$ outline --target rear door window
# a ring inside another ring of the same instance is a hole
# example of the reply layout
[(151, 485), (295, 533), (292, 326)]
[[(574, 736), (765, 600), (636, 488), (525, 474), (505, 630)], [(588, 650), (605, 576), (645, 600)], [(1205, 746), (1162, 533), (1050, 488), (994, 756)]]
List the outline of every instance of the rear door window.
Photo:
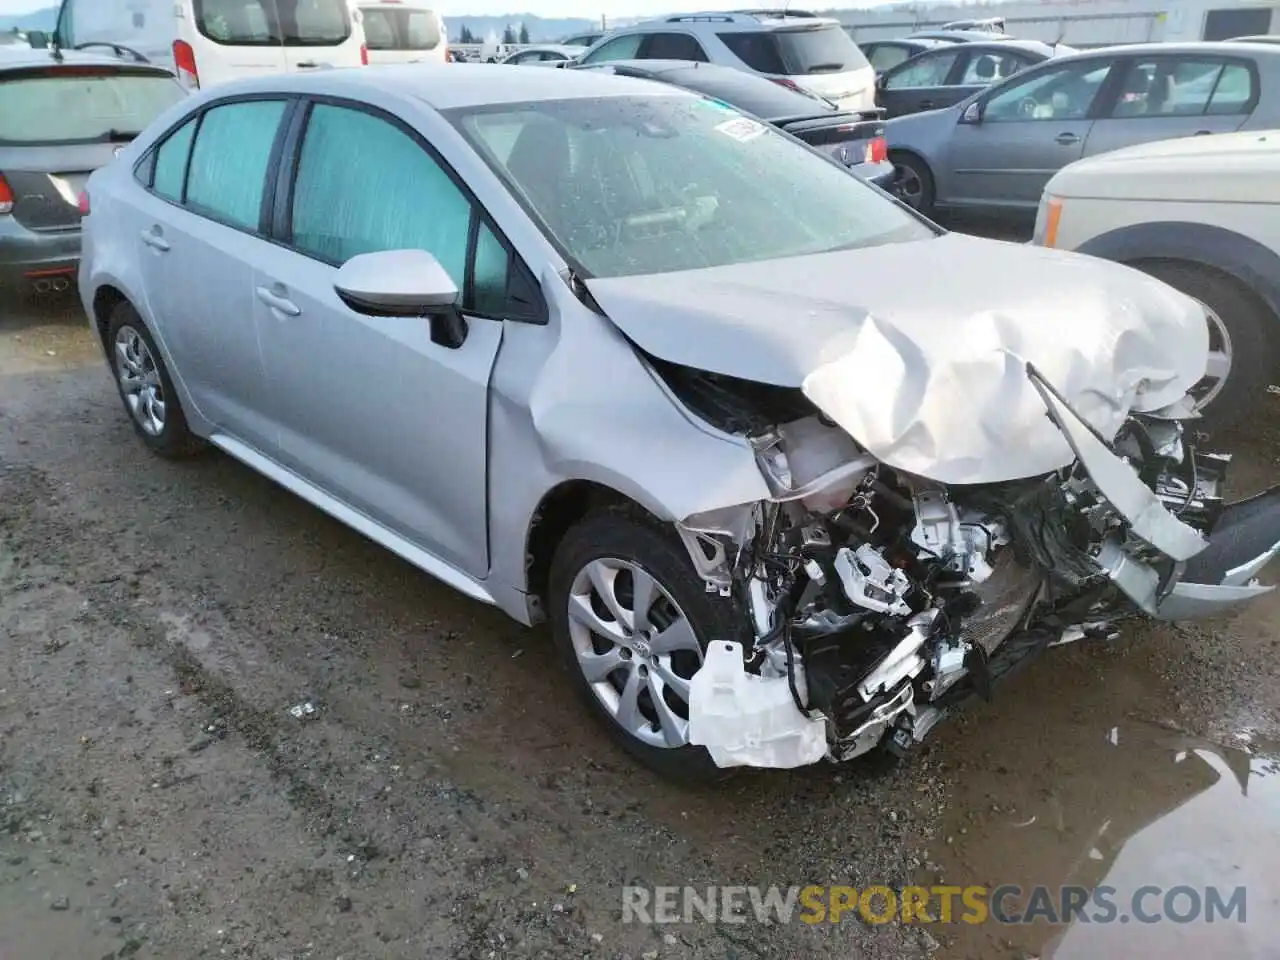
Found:
[(406, 9), (362, 8), (363, 23), (368, 49), (389, 51), (430, 50), (438, 46), (442, 39), (438, 27), (438, 21), (433, 12), (425, 9)]
[(28, 72), (7, 74), (13, 78), (0, 82), (0, 145), (55, 145), (102, 142), (126, 142), (136, 136), (161, 113), (188, 95), (178, 82), (166, 73), (109, 66), (67, 66), (42, 67)]
[(286, 46), (314, 46), (339, 45), (351, 37), (351, 24), (345, 0), (193, 0), (197, 26), (202, 34), (218, 43), (231, 46), (252, 46), (278, 44)]
[(694, 61), (705, 62), (709, 59), (698, 41), (691, 35), (680, 33), (655, 33), (647, 36), (639, 51), (639, 57), (645, 59)]
[(278, 129), (286, 104), (278, 99), (234, 103), (209, 109), (202, 117), (191, 154), (186, 193), (186, 204), (195, 212), (235, 227), (253, 232), (258, 231), (268, 167)]
[(971, 55), (959, 83), (963, 86), (978, 86), (989, 85), (1012, 75), (1022, 69), (1030, 62), (1026, 58), (1009, 53), (998, 53), (985, 51), (977, 55)]
[(1253, 98), (1252, 72), (1244, 65), (1187, 57), (1165, 57), (1134, 61), (1130, 66), (1111, 112), (1113, 118), (1200, 116), (1205, 114), (1224, 115), (1246, 113)]

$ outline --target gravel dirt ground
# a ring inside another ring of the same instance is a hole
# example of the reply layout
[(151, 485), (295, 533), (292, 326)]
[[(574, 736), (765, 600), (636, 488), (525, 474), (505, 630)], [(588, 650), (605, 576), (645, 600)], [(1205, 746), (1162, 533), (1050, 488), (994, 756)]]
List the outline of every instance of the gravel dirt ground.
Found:
[[(214, 452), (178, 465), (150, 458), (136, 440), (75, 301), (0, 302), (0, 902), (0, 960), (251, 958), (807, 958), (1134, 956), (1157, 942), (1164, 958), (1196, 952), (1264, 956), (1275, 944), (1277, 790), (1242, 786), (1251, 766), (1261, 783), (1278, 733), (1276, 599), (1220, 623), (1136, 630), (1117, 644), (1057, 649), (894, 769), (826, 768), (748, 777), (718, 790), (692, 791), (660, 783), (608, 746), (553, 665), (546, 638), (455, 594), (243, 467)], [(1137, 930), (1110, 926), (1092, 941), (1051, 928), (896, 924), (622, 923), (623, 885), (1095, 883), (1125, 869), (1134, 883), (1250, 882), (1248, 924)], [(1274, 482), (1280, 457), (1279, 398), (1270, 398), (1254, 430), (1222, 441), (1236, 454), (1240, 493)], [(313, 703), (314, 718), (295, 719), (288, 708)]]

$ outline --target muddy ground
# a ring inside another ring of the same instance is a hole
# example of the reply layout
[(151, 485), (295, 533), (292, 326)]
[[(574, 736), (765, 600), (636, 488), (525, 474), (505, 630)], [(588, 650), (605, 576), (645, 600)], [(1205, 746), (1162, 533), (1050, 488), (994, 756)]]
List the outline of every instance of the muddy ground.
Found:
[[(1280, 604), (1270, 597), (1236, 619), (1192, 627), (1140, 629), (1118, 644), (1054, 649), (986, 705), (943, 729), (908, 763), (890, 771), (828, 767), (750, 778), (714, 791), (690, 792), (657, 781), (607, 745), (551, 663), (547, 640), (448, 590), (223, 455), (173, 465), (148, 456), (134, 437), (75, 301), (8, 301), (0, 310), (0, 960), (254, 958), (843, 958), (1091, 956), (1275, 955), (1278, 797), (1265, 766), (1280, 725), (1276, 688)], [(1252, 912), (1245, 926), (1098, 927), (1055, 944), (1049, 928), (700, 923), (663, 926), (621, 923), (623, 884), (1097, 883), (1125, 883), (1250, 882)], [(1260, 414), (1267, 428), (1228, 438), (1242, 493), (1274, 481), (1280, 460), (1279, 397)], [(315, 719), (294, 719), (290, 706), (313, 703)]]

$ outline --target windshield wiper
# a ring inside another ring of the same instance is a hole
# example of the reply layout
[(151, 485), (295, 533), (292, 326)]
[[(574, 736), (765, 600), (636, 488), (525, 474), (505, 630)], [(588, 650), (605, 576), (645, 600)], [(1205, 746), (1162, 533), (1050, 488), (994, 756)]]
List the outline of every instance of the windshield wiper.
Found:
[(140, 135), (140, 131), (125, 131), (112, 128), (105, 132), (99, 139), (105, 142), (114, 143), (128, 143)]

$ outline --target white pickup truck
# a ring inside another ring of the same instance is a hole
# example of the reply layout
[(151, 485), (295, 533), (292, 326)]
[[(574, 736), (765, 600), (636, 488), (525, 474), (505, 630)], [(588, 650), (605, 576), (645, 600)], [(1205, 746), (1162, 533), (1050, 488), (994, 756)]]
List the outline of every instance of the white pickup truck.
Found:
[(1082, 159), (1063, 168), (1048, 182), (1038, 212), (1034, 242), (1126, 263), (1161, 279), (1204, 303), (1210, 312), (1211, 355), (1206, 377), (1198, 389), (1206, 427), (1221, 428), (1239, 422), (1275, 378), (1280, 357), (1280, 134), (1280, 130), (1192, 137), (1148, 143)]

